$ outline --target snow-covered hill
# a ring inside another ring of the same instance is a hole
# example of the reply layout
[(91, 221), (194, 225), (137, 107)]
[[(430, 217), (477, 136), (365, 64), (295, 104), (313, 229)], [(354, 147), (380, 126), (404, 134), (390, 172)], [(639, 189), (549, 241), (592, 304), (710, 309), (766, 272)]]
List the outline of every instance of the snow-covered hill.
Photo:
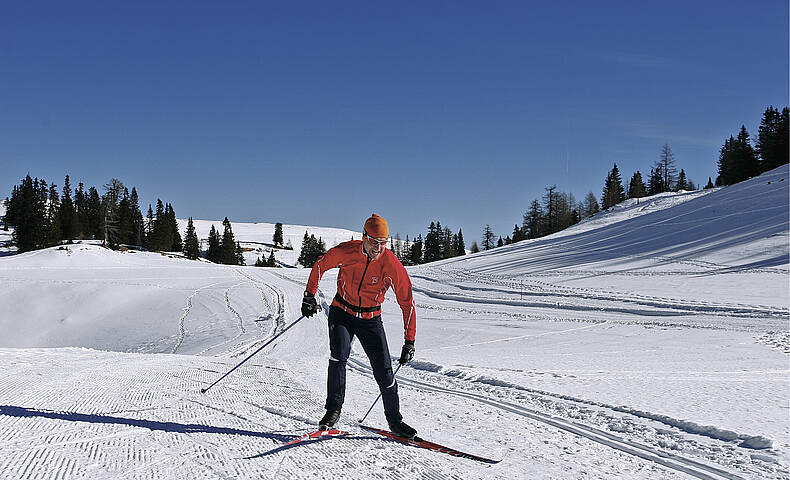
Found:
[[(328, 249), (340, 243), (353, 239), (361, 239), (363, 233), (342, 229), (335, 228), (295, 225), (283, 225), (283, 240), (285, 246), (291, 245), (293, 250), (275, 248), (273, 241), (273, 236), (275, 229), (275, 223), (257, 222), (253, 223), (231, 222), (234, 237), (246, 251), (244, 253), (246, 265), (253, 265), (257, 259), (262, 256), (268, 257), (270, 252), (274, 249), (276, 261), (285, 266), (298, 266), (298, 259), (301, 249), (305, 232), (324, 241)], [(223, 221), (199, 220), (193, 220), (197, 235), (201, 242), (203, 251), (207, 248), (207, 240), (212, 224), (222, 236), (223, 228)], [(182, 232), (186, 230), (187, 220), (179, 219), (178, 223)]]
[[(403, 415), (425, 438), (504, 461), (491, 466), (399, 444), (364, 432), (355, 425), (378, 395), (363, 352), (357, 345), (351, 357), (342, 425), (352, 435), (283, 448), (283, 443), (313, 428), (323, 412), (327, 351), (325, 314), (301, 321), (205, 395), (198, 392), (296, 319), (308, 270), (221, 266), (153, 253), (111, 251), (87, 243), (0, 258), (0, 478), (465, 478), (615, 478), (790, 479), (790, 421), (787, 414), (790, 383), (790, 271), (788, 166), (738, 185), (709, 191), (664, 195), (627, 203), (553, 236), (410, 269), (418, 312), (417, 358), (398, 372)], [(391, 294), (382, 307), (391, 352), (399, 353), (403, 329), (398, 306)], [(331, 245), (355, 234), (342, 230), (298, 227), (286, 230), (297, 253), (305, 228)], [(274, 225), (232, 224), (241, 243), (270, 243)], [(334, 296), (334, 272), (328, 272), (320, 286), (325, 304)], [(385, 426), (380, 402), (365, 423)], [(211, 224), (197, 221), (202, 238)]]

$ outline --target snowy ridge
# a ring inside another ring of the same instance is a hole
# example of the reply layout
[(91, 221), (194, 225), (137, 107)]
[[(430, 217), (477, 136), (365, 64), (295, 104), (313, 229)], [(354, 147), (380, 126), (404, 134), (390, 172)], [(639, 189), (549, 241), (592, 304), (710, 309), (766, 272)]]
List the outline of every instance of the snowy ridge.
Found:
[[(790, 479), (790, 433), (786, 393), (790, 387), (790, 319), (787, 166), (741, 184), (711, 191), (663, 195), (624, 204), (561, 233), (475, 255), (410, 268), (418, 313), (416, 359), (397, 374), (404, 418), (424, 438), (467, 452), (505, 460), (493, 466), (414, 448), (368, 434), (354, 425), (379, 394), (362, 348), (356, 342), (348, 366), (347, 392), (340, 426), (349, 436), (283, 446), (313, 428), (323, 412), (328, 356), (326, 311), (300, 321), (207, 393), (199, 392), (297, 319), (308, 270), (220, 266), (156, 253), (111, 251), (89, 243), (0, 258), (0, 478), (163, 478), (404, 479), (408, 478), (525, 479), (627, 478), (632, 479)], [(401, 310), (391, 292), (382, 306), (390, 353), (400, 352), (403, 327)], [(271, 242), (258, 226), (233, 225), (241, 242)], [(322, 279), (319, 298), (325, 310), (334, 295), (335, 270)], [(386, 426), (380, 402), (365, 423)], [(314, 230), (331, 246), (330, 231)]]

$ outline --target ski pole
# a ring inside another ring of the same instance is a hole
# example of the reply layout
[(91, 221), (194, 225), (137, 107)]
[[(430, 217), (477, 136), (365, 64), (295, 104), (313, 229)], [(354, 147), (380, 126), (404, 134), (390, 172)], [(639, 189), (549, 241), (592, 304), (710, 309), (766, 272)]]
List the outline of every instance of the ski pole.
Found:
[[(362, 419), (358, 421), (359, 424), (363, 423), (365, 419), (370, 413), (382, 395), (380, 391), (378, 396), (365, 415)], [(399, 364), (394, 373), (393, 374), (393, 381), (399, 370), (402, 366), (404, 364)]]
[(246, 358), (217, 380), (208, 387), (200, 389), (201, 393), (206, 393), (207, 391), (234, 371), (260, 351), (279, 337), (305, 317), (304, 314), (292, 323), (256, 350)]

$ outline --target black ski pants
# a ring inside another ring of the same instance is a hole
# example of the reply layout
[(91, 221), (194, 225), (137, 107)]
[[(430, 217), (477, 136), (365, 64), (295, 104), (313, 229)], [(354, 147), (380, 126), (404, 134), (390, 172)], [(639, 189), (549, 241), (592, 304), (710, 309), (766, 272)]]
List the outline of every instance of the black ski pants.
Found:
[(356, 336), (368, 357), (377, 383), (381, 392), (386, 418), (389, 423), (401, 421), (397, 383), (394, 377), (385, 333), (380, 315), (370, 319), (358, 318), (333, 305), (329, 313), (329, 326), (330, 356), (328, 369), (326, 410), (341, 410), (344, 401), (346, 384), (346, 365), (350, 352), (352, 339)]

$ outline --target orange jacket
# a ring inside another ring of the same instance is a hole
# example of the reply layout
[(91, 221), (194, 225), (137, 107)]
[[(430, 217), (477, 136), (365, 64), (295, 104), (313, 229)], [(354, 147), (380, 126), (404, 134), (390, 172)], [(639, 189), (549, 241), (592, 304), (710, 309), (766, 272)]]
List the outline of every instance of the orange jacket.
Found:
[[(403, 314), (405, 339), (414, 341), (416, 329), (416, 315), (411, 282), (406, 270), (394, 254), (386, 248), (377, 259), (371, 261), (364, 251), (361, 240), (353, 240), (337, 245), (317, 260), (312, 269), (307, 285), (306, 290), (315, 295), (321, 278), (326, 271), (336, 267), (341, 267), (337, 279), (337, 295), (349, 304), (363, 308), (377, 307), (384, 301), (386, 291), (392, 286)], [(331, 304), (353, 315), (363, 318), (370, 318), (380, 315), (380, 311), (359, 313), (348, 307), (335, 298)]]

